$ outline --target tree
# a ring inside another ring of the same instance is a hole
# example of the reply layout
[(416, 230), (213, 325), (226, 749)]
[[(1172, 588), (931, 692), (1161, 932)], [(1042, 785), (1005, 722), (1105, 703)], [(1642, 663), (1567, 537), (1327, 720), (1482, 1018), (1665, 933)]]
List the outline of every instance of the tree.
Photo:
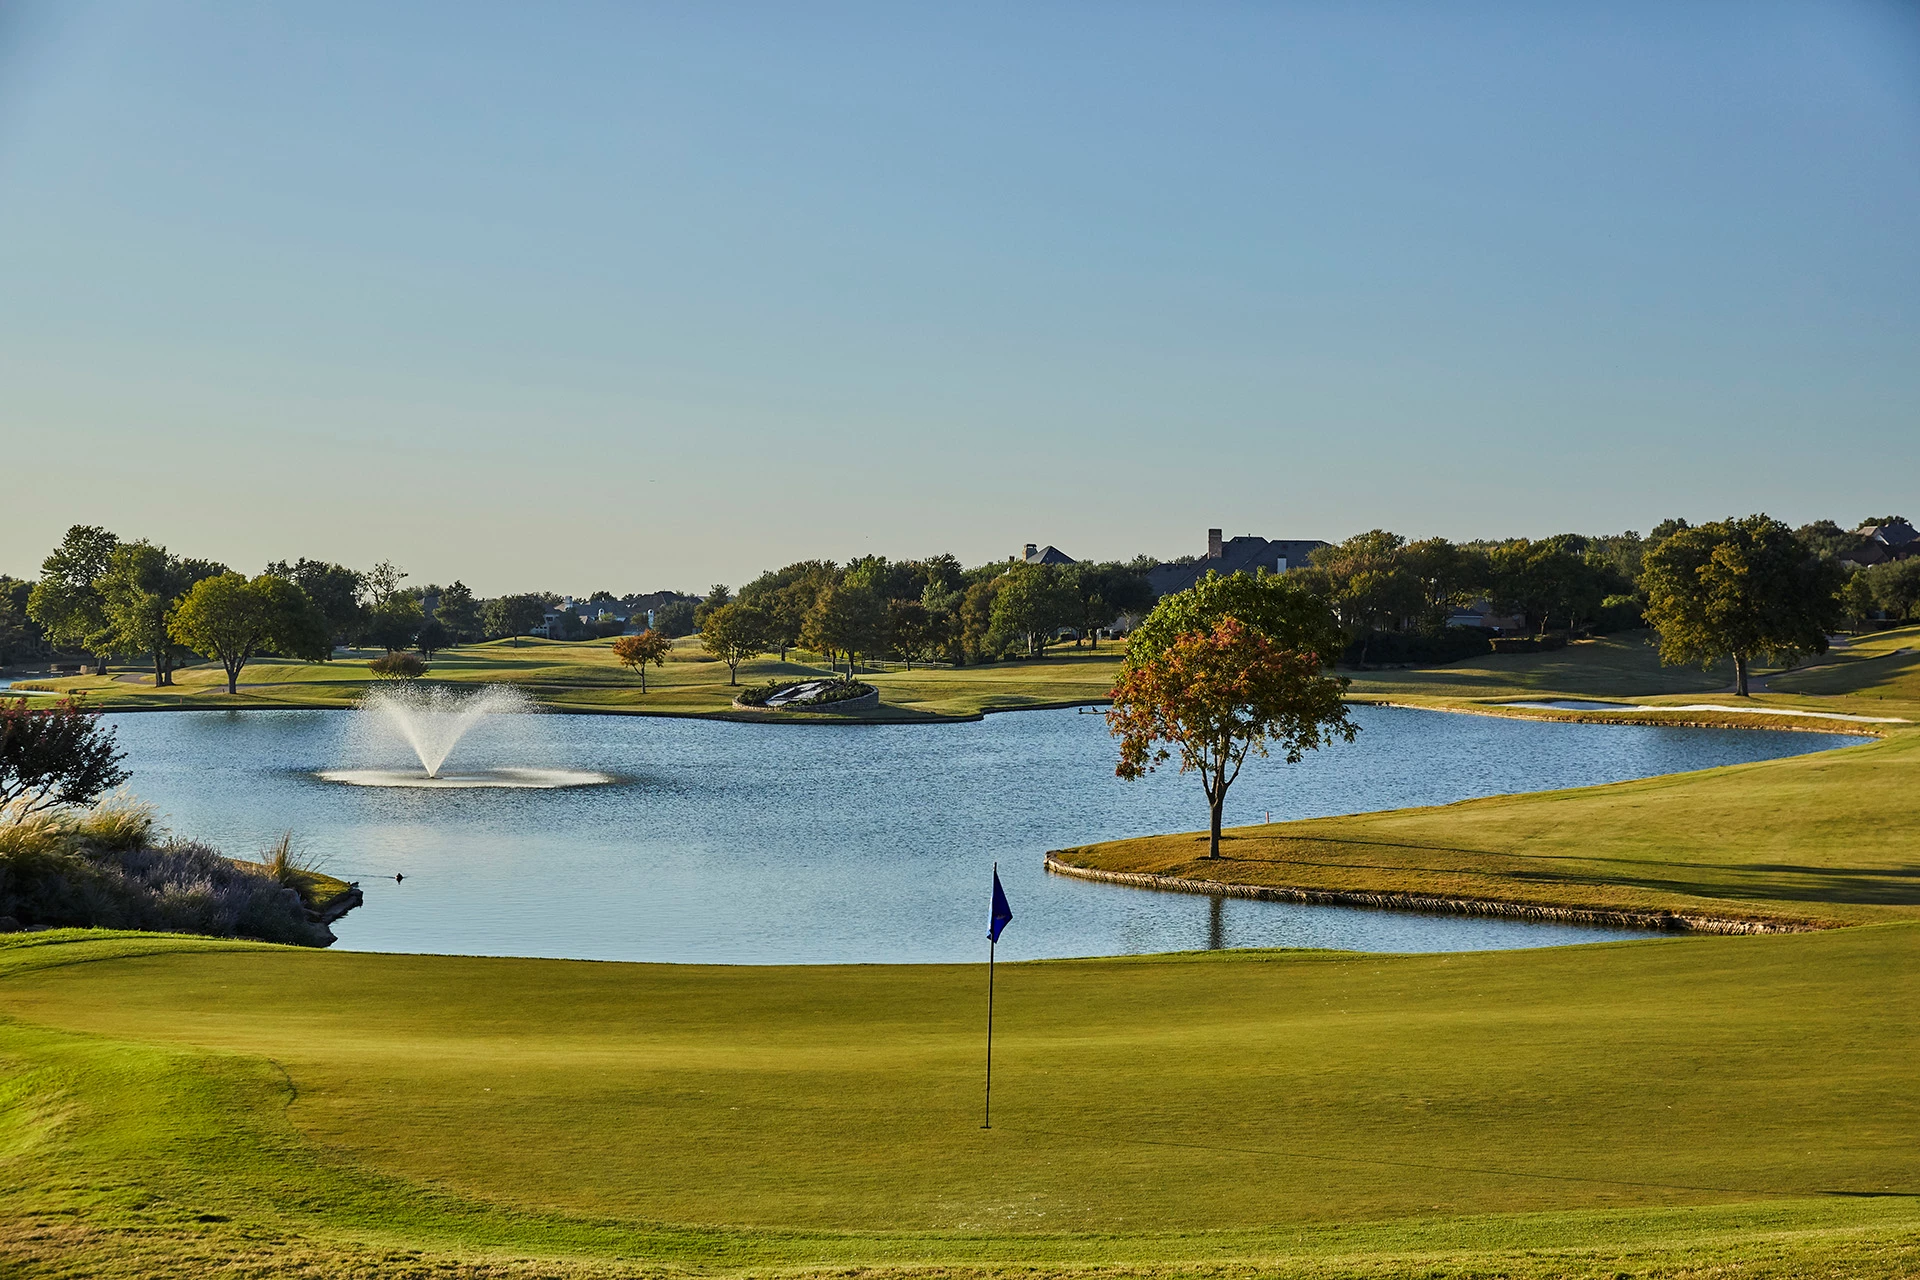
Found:
[(1323, 674), (1319, 652), (1286, 648), (1234, 617), (1220, 617), (1210, 630), (1181, 633), (1169, 644), (1138, 660), (1130, 653), (1114, 691), (1108, 726), (1121, 743), (1117, 776), (1134, 781), (1178, 753), (1180, 773), (1199, 772), (1210, 811), (1209, 858), (1218, 858), (1224, 801), (1250, 753), (1268, 754), (1268, 741), (1279, 744), (1290, 764), (1337, 737), (1351, 742), (1358, 729), (1348, 718), (1342, 695), (1348, 681)]
[(670, 639), (693, 634), (697, 628), (696, 609), (693, 604), (682, 600), (669, 603), (656, 610), (654, 616), (654, 628)]
[(1607, 593), (1599, 573), (1587, 557), (1588, 540), (1577, 534), (1563, 534), (1540, 540), (1515, 539), (1497, 546), (1488, 554), (1494, 594), (1502, 604), (1523, 614), (1532, 630), (1544, 634), (1555, 612), (1567, 617), (1569, 630), (1578, 627), (1583, 619), (1591, 618)]
[(1453, 610), (1469, 602), (1487, 585), (1488, 569), (1485, 554), (1455, 545), (1445, 538), (1430, 538), (1407, 544), (1401, 551), (1400, 562), (1412, 586), (1417, 624), (1431, 633), (1443, 629)]
[(618, 661), (639, 674), (643, 693), (646, 693), (646, 667), (648, 663), (663, 667), (668, 653), (672, 646), (671, 639), (658, 631), (649, 629), (636, 635), (619, 637), (613, 643), (612, 650)]
[(827, 658), (831, 667), (837, 654), (846, 653), (849, 679), (853, 676), (855, 654), (872, 653), (882, 648), (885, 616), (883, 603), (867, 587), (837, 583), (823, 589), (803, 625), (802, 642)]
[(29, 595), (31, 586), (0, 574), (0, 667), (11, 663), (16, 652), (26, 644), (28, 637), (28, 623), (22, 605), (16, 604), (15, 593), (18, 586), (27, 585)]
[(1877, 605), (1870, 572), (1863, 568), (1857, 568), (1848, 575), (1838, 595), (1842, 615), (1854, 630), (1860, 630), (1873, 615)]
[(422, 657), (429, 659), (438, 651), (451, 645), (452, 639), (451, 632), (435, 617), (426, 619), (419, 628), (414, 639), (414, 644)]
[(294, 583), (266, 573), (250, 581), (243, 575), (229, 572), (198, 581), (171, 614), (168, 627), (174, 641), (220, 662), (226, 672), (229, 695), (236, 694), (238, 677), (247, 662), (266, 652), (318, 662), (329, 642), (325, 619)]
[(1641, 586), (1648, 597), (1647, 618), (1658, 633), (1663, 664), (1675, 665), (1694, 662), (1706, 667), (1729, 655), (1735, 663), (1737, 695), (1747, 696), (1751, 658), (1764, 654), (1783, 661), (1828, 650), (1827, 632), (1838, 620), (1837, 592), (1841, 572), (1835, 562), (1818, 558), (1783, 523), (1759, 514), (1675, 531), (1646, 553)]
[[(56, 647), (100, 656), (108, 635), (103, 598), (96, 583), (108, 570), (110, 553), (120, 542), (116, 536), (101, 527), (77, 525), (70, 527), (60, 545), (42, 562), (41, 575), (29, 598), (27, 613), (40, 626), (47, 641)], [(104, 661), (96, 664), (104, 671)]]
[(226, 571), (224, 566), (201, 560), (185, 560), (172, 556), (166, 548), (142, 541), (118, 544), (109, 555), (107, 571), (96, 581), (102, 598), (105, 625), (102, 646), (117, 657), (146, 656), (152, 660), (156, 688), (173, 684), (173, 668), (185, 651), (173, 641), (166, 623), (171, 611), (197, 581)]
[(441, 592), (439, 602), (433, 618), (446, 629), (453, 643), (465, 643), (477, 638), (481, 631), (479, 607), (470, 589), (462, 581), (456, 580)]
[(12, 810), (17, 816), (60, 805), (91, 807), (100, 795), (127, 780), (113, 730), (101, 726), (97, 715), (83, 711), (79, 700), (67, 697), (49, 708), (29, 710), (24, 700), (0, 701), (0, 810)]
[(1164, 597), (1132, 633), (1128, 648), (1129, 661), (1144, 661), (1171, 646), (1180, 636), (1197, 632), (1210, 633), (1221, 618), (1230, 617), (1273, 640), (1282, 649), (1316, 654), (1327, 665), (1345, 648), (1345, 637), (1327, 601), (1306, 575), (1221, 575), (1210, 572), (1185, 591)]
[(1152, 590), (1144, 574), (1120, 563), (1083, 563), (1064, 567), (1060, 577), (1061, 586), (1070, 605), (1070, 623), (1097, 648), (1098, 632), (1123, 614), (1142, 615), (1153, 603)]
[(538, 594), (519, 594), (496, 598), (486, 602), (481, 610), (486, 632), (491, 635), (512, 637), (516, 648), (520, 637), (531, 633), (534, 628), (540, 625), (545, 615), (546, 603)]
[(892, 653), (904, 661), (911, 672), (914, 661), (924, 661), (937, 650), (941, 637), (934, 618), (922, 600), (896, 600), (887, 601), (887, 629)]
[(369, 641), (391, 653), (402, 651), (414, 645), (426, 620), (419, 600), (402, 591), (389, 596), (372, 608), (365, 633)]
[(1916, 605), (1920, 605), (1920, 558), (1910, 557), (1904, 560), (1894, 561), (1871, 567), (1855, 577), (1865, 577), (1871, 589), (1873, 601), (1890, 616), (1903, 620), (1912, 619)]
[(699, 635), (704, 650), (727, 664), (730, 675), (730, 685), (737, 685), (737, 671), (742, 662), (768, 650), (769, 619), (764, 611), (753, 605), (734, 602), (712, 609), (707, 614)]
[(1041, 655), (1060, 629), (1073, 621), (1079, 604), (1064, 586), (1054, 565), (1022, 564), (1007, 571), (992, 604), (989, 635), (1024, 638), (1027, 656)]
[(711, 612), (732, 603), (733, 597), (729, 587), (725, 584), (716, 583), (710, 588), (708, 593), (694, 609), (693, 623), (696, 628), (704, 626), (705, 619)]
[(326, 621), (330, 637), (329, 658), (332, 646), (352, 645), (361, 640), (369, 619), (369, 611), (361, 598), (368, 589), (368, 576), (345, 566), (302, 557), (292, 564), (278, 560), (266, 566), (266, 572), (292, 581), (309, 597)]
[(1375, 529), (1313, 552), (1311, 576), (1319, 579), (1322, 590), (1344, 624), (1351, 629), (1356, 639), (1378, 628), (1398, 629), (1404, 620), (1419, 614), (1422, 602), (1421, 583), (1402, 561), (1405, 538), (1382, 529)]

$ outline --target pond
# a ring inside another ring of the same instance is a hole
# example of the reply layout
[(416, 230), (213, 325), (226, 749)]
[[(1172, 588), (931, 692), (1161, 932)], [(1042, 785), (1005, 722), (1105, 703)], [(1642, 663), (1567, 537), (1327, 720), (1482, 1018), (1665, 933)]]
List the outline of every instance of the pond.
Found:
[[(1102, 716), (1068, 710), (997, 714), (979, 722), (930, 725), (774, 725), (612, 716), (514, 715), (460, 743), (450, 765), (602, 770), (614, 784), (565, 790), (437, 790), (343, 786), (315, 776), (344, 764), (386, 764), (361, 715), (330, 710), (113, 714), (138, 795), (156, 804), (171, 829), (246, 857), (286, 831), (329, 872), (362, 883), (367, 903), (334, 926), (342, 949), (717, 963), (951, 962), (983, 959), (990, 866), (996, 859), (1016, 916), (999, 947), (1007, 960), (1227, 947), (1306, 946), (1381, 951), (1436, 951), (1536, 946), (1645, 935), (1584, 928), (1158, 893), (1051, 876), (1041, 869), (1045, 850), (1094, 840), (1202, 827), (1206, 814), (1197, 781), (1166, 772), (1129, 785), (1113, 777), (1114, 748)], [(1362, 736), (1295, 764), (1255, 759), (1230, 794), (1228, 822), (1238, 824), (1447, 802), (1474, 796), (1591, 784), (1814, 751), (1858, 741), (1838, 735), (1555, 723), (1365, 706), (1353, 709)]]

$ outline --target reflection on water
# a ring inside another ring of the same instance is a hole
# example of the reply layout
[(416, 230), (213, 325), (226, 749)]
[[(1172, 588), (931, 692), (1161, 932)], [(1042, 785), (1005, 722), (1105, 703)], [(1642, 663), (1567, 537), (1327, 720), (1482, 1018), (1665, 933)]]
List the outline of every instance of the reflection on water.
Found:
[[(1067, 711), (1007, 714), (965, 724), (804, 726), (596, 716), (516, 716), (513, 734), (464, 740), (448, 772), (538, 768), (612, 774), (613, 785), (563, 789), (345, 787), (319, 779), (320, 770), (392, 767), (400, 762), (348, 757), (349, 712), (208, 712), (114, 715), (139, 795), (158, 803), (173, 827), (244, 855), (289, 829), (334, 872), (363, 882), (368, 903), (335, 926), (342, 948), (701, 962), (966, 961), (984, 959), (989, 865), (996, 858), (1017, 916), (998, 948), (1004, 959), (1252, 946), (1312, 946), (1401, 951), (1533, 946), (1631, 935), (1558, 926), (1166, 894), (1051, 876), (1040, 868), (1044, 850), (1105, 838), (1199, 828), (1207, 815), (1197, 782), (1167, 773), (1130, 785), (1113, 778), (1114, 748), (1101, 718)], [(1255, 759), (1228, 797), (1231, 824), (1445, 802), (1478, 795), (1579, 785), (1818, 750), (1854, 741), (1830, 735), (1551, 723), (1358, 706), (1362, 736), (1295, 765)]]

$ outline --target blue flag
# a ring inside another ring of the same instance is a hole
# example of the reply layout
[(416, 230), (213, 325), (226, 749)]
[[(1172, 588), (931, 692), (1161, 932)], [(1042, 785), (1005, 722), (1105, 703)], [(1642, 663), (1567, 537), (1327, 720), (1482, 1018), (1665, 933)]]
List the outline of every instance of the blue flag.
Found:
[(999, 880), (996, 866), (993, 873), (992, 901), (989, 936), (991, 941), (996, 942), (1006, 924), (1012, 920), (1013, 915)]

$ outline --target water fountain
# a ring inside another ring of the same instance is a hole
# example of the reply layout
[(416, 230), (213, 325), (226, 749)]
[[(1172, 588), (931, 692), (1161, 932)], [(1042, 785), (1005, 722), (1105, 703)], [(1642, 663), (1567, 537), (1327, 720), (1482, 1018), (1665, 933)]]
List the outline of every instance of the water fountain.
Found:
[(537, 721), (537, 708), (520, 692), (497, 684), (467, 693), (442, 686), (399, 685), (377, 688), (362, 700), (349, 734), (349, 754), (361, 758), (403, 759), (409, 750), (419, 766), (335, 768), (318, 773), (323, 780), (357, 786), (466, 789), (477, 788), (548, 789), (603, 784), (614, 780), (606, 774), (582, 770), (520, 766), (448, 769), (448, 761), (469, 736), (489, 738), (490, 755), (522, 758), (539, 753), (541, 745), (527, 728)]

